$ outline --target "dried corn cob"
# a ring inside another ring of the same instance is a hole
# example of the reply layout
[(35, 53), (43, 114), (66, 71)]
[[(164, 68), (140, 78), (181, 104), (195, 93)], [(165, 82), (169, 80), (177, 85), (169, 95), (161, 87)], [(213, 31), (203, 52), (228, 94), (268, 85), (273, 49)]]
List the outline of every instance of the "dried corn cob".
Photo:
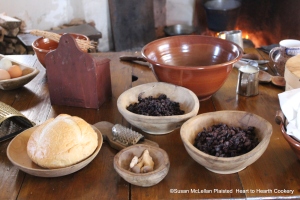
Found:
[[(30, 34), (34, 35), (39, 36), (50, 39), (54, 41), (59, 42), (59, 41), (62, 36), (56, 33), (44, 31), (38, 30), (32, 30), (31, 29)], [(76, 42), (80, 48), (81, 49), (85, 51), (88, 49), (92, 49), (96, 47), (90, 42), (91, 41), (79, 39), (75, 39), (76, 41)]]

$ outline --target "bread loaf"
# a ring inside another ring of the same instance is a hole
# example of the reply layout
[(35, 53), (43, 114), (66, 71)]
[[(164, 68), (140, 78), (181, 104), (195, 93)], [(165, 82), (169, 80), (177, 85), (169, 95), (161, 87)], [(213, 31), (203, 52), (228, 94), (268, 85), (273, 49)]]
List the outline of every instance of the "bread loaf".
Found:
[(53, 118), (46, 121), (37, 128), (32, 134), (29, 139), (27, 146), (27, 153), (33, 162), (42, 167), (51, 169), (56, 168), (60, 168), (70, 166), (79, 162), (87, 158), (94, 152), (98, 145), (98, 136), (89, 123), (78, 117), (65, 114), (61, 114), (54, 119)]

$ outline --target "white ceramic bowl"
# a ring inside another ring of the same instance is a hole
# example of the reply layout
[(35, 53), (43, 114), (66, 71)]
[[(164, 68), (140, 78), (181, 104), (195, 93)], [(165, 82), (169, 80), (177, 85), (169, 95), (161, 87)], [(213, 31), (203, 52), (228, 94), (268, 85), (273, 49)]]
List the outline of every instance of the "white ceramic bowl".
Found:
[[(4, 80), (0, 80), (0, 89), (5, 90), (11, 90), (19, 88), (23, 86), (29, 82), (34, 78), (36, 77), (36, 76), (39, 72), (39, 70), (34, 68), (29, 67), (17, 62), (18, 61), (14, 61), (9, 58), (5, 57), (8, 59), (13, 63), (11, 64), (15, 64), (20, 66), (22, 70), (22, 75), (21, 77)], [(0, 60), (4, 58), (5, 56), (0, 54)]]
[[(181, 138), (186, 149), (189, 155), (197, 162), (209, 170), (216, 173), (223, 174), (229, 174), (238, 172), (242, 170), (256, 161), (263, 154), (267, 147), (269, 143), (272, 132), (272, 125), (266, 120), (261, 117), (251, 113), (240, 111), (217, 111), (198, 115), (190, 119), (182, 125), (180, 132)], [(231, 157), (218, 157), (210, 155), (199, 150), (193, 145), (197, 134), (203, 130), (203, 128), (207, 128), (213, 125), (220, 124), (218, 123), (223, 123), (230, 126), (239, 127), (245, 129), (249, 126), (254, 126), (256, 135), (258, 137), (259, 143), (256, 147), (249, 152), (245, 154), (239, 156)]]
[[(167, 153), (162, 149), (158, 147), (154, 146), (140, 144), (136, 144), (128, 147), (122, 150), (114, 156), (114, 167), (118, 174), (128, 182), (134, 185), (145, 187), (149, 187), (159, 183), (162, 179), (163, 180), (168, 173), (170, 165), (169, 159)], [(154, 164), (154, 170), (150, 172), (146, 173), (136, 173), (129, 171), (129, 166), (131, 161), (134, 156), (140, 157), (146, 148), (149, 152), (149, 153), (153, 160)]]
[[(132, 88), (122, 93), (119, 97), (117, 101), (117, 106), (119, 111), (123, 116), (129, 123), (145, 132), (152, 134), (165, 134), (170, 132), (180, 127), (187, 120), (192, 117), (197, 115), (200, 106), (199, 101), (196, 95), (190, 90), (183, 87), (170, 84), (162, 82), (153, 82), (151, 83), (143, 84)], [(165, 116), (148, 116), (136, 114), (131, 112), (126, 109), (130, 104), (138, 102), (138, 96), (142, 93), (142, 97), (146, 97), (150, 96), (157, 97), (161, 94), (165, 94), (171, 101), (179, 102), (180, 106), (180, 109), (184, 110), (185, 114), (181, 115)]]

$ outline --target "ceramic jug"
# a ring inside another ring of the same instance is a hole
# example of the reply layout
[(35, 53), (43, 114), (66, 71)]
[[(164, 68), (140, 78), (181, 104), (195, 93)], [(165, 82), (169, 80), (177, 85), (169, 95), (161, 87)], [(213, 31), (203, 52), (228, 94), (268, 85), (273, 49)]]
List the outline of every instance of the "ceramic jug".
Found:
[[(287, 39), (279, 42), (279, 47), (272, 48), (269, 54), (270, 59), (274, 62), (274, 67), (277, 73), (277, 75), (284, 76), (285, 66), (286, 61), (293, 56), (300, 54), (300, 40), (288, 39)], [(274, 52), (278, 52), (277, 54)]]

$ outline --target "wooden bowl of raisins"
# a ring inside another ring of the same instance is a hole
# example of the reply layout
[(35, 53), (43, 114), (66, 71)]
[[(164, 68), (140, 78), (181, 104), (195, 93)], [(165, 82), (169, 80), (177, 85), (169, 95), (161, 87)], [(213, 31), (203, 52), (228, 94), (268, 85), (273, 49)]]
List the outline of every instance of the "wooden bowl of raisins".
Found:
[(259, 116), (252, 113), (241, 111), (217, 111), (198, 115), (190, 119), (183, 124), (180, 131), (181, 138), (187, 152), (196, 162), (213, 172), (221, 174), (230, 174), (238, 172), (255, 162), (265, 151), (269, 143), (272, 132), (272, 125), (266, 120)]
[(196, 116), (199, 110), (200, 104), (198, 99), (195, 93), (188, 89), (180, 86), (162, 82), (153, 82), (136, 86), (123, 92), (119, 97), (117, 101), (117, 106), (119, 111), (122, 115), (129, 123), (147, 133), (157, 135), (169, 133), (178, 128), (180, 128), (183, 123), (192, 117)]

